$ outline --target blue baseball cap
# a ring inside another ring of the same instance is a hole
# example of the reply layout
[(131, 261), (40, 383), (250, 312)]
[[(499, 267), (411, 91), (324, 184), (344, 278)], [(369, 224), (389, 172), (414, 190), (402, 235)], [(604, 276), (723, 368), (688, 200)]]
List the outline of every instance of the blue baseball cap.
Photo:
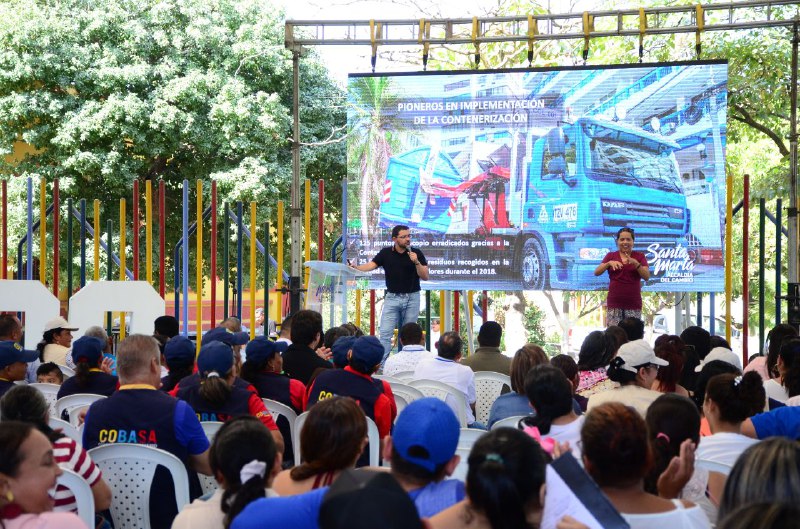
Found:
[(231, 346), (238, 345), (245, 345), (249, 340), (249, 334), (245, 332), (234, 332), (224, 327), (220, 326), (206, 332), (202, 338), (201, 345), (204, 346), (212, 342), (217, 341), (227, 344)]
[(351, 346), (352, 352), (350, 363), (361, 367), (363, 371), (367, 372), (371, 370), (376, 366), (381, 363), (384, 355), (384, 347), (380, 342), (378, 338), (374, 336), (361, 336), (356, 339)]
[(349, 352), (357, 338), (356, 336), (341, 336), (333, 344), (331, 348), (333, 364), (340, 368), (343, 368), (348, 365), (347, 353)]
[(392, 444), (399, 455), (406, 461), (419, 466), (430, 472), (434, 472), (438, 466), (447, 463), (455, 455), (460, 433), (460, 424), (451, 408), (442, 400), (431, 397), (427, 397), (410, 402), (397, 417), (392, 436)]
[(12, 364), (19, 362), (23, 362), (27, 363), (35, 361), (39, 355), (37, 350), (25, 350), (22, 345), (12, 340), (8, 341), (0, 341), (0, 369), (4, 368)]
[(194, 363), (196, 354), (196, 345), (188, 338), (181, 335), (170, 338), (164, 347), (164, 356), (168, 365), (190, 365)]
[(252, 361), (258, 363), (268, 361), (276, 355), (280, 355), (281, 349), (277, 344), (265, 336), (258, 336), (247, 344), (245, 351), (247, 361)]
[(232, 347), (220, 341), (215, 341), (201, 347), (197, 362), (198, 370), (202, 376), (206, 376), (212, 372), (216, 372), (219, 376), (223, 377), (231, 371), (234, 361), (233, 352)]
[(76, 365), (81, 362), (85, 362), (93, 367), (97, 365), (101, 359), (106, 344), (99, 338), (91, 336), (83, 336), (72, 343), (71, 358)]

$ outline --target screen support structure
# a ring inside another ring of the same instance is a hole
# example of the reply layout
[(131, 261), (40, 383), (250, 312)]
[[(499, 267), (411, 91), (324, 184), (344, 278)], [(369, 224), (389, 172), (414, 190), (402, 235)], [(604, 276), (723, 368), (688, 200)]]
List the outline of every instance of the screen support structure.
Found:
[[(797, 216), (797, 111), (798, 19), (773, 8), (796, 5), (796, 0), (747, 0), (723, 4), (704, 4), (619, 10), (497, 17), (380, 20), (378, 25), (375, 20), (287, 20), (285, 24), (285, 47), (292, 52), (293, 68), (293, 117), (291, 213), (291, 269), (289, 287), (291, 312), (300, 308), (301, 281), (302, 235), (300, 200), (299, 63), (304, 47), (340, 45), (373, 46), (373, 70), (377, 46), (423, 46), (426, 58), (429, 45), (479, 44), (498, 42), (537, 42), (558, 40), (585, 39), (584, 61), (588, 53), (589, 41), (593, 38), (676, 34), (697, 34), (696, 53), (701, 54), (700, 36), (704, 32), (784, 27), (792, 29), (790, 169), (791, 183), (788, 217), (789, 283), (798, 283), (798, 255), (800, 251)], [(496, 27), (506, 27), (506, 33), (497, 34)], [(495, 28), (491, 35), (486, 35), (483, 28)]]

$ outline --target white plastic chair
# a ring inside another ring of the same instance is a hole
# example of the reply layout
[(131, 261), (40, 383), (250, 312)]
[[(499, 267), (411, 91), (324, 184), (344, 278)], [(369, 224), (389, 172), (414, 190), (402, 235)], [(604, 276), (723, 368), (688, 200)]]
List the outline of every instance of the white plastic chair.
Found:
[(289, 406), (283, 403), (267, 398), (263, 398), (262, 400), (265, 406), (276, 422), (280, 416), (285, 417), (289, 423), (290, 435), (292, 439), (293, 454), (296, 462), (299, 455), (299, 445), (294, 443), (295, 433), (295, 424), (297, 417), (297, 413)]
[(56, 416), (55, 405), (58, 399), (57, 395), (61, 385), (46, 383), (30, 383), (29, 386), (38, 389), (42, 393), (50, 408), (50, 416)]
[[(369, 443), (369, 462), (370, 466), (379, 466), (380, 460), (380, 439), (377, 426), (371, 418), (367, 417), (367, 431)], [(295, 464), (299, 465), (303, 460), (300, 448), (300, 433), (307, 418), (309, 412), (305, 412), (297, 416), (294, 424), (295, 428), (293, 435), (293, 441), (295, 449)]]
[(517, 428), (519, 421), (524, 418), (529, 416), (512, 416), (499, 420), (492, 425), (491, 430), (503, 427)]
[(397, 416), (401, 415), (400, 414), (403, 410), (409, 404), (405, 397), (394, 393), (394, 397), (397, 409)]
[(74, 440), (79, 444), (82, 444), (82, 435), (81, 431), (70, 423), (56, 417), (51, 416), (48, 420), (48, 423), (51, 428), (55, 430), (60, 430), (67, 436)]
[(61, 371), (65, 379), (75, 376), (75, 371), (71, 368), (64, 365), (57, 364), (58, 367)]
[(201, 421), (200, 423), (206, 436), (210, 442), (212, 442), (216, 434), (223, 424), (222, 422), (216, 421)]
[(101, 469), (112, 491), (111, 513), (116, 529), (151, 529), (149, 516), (150, 508), (150, 490), (157, 466), (163, 466), (170, 472), (175, 488), (176, 503), (180, 512), (189, 501), (189, 491), (188, 474), (185, 466), (177, 457), (163, 450), (143, 445), (121, 443), (101, 446), (88, 451), (91, 458)]
[(452, 386), (438, 381), (422, 379), (412, 381), (408, 384), (419, 390), (425, 396), (438, 398), (444, 401), (449, 405), (456, 415), (462, 428), (467, 428), (467, 417), (466, 410), (467, 404), (465, 395), (460, 391)]
[(414, 371), (400, 371), (396, 372), (391, 376), (401, 381), (406, 384), (414, 379)]
[(492, 405), (496, 399), (500, 396), (504, 386), (511, 388), (510, 376), (499, 373), (490, 371), (479, 371), (474, 374), (476, 397), (476, 421), (487, 424)]
[(399, 397), (405, 400), (406, 404), (409, 404), (415, 400), (422, 398), (425, 396), (419, 389), (404, 383), (389, 383), (396, 400)]
[(79, 393), (62, 397), (56, 401), (56, 416), (61, 418), (62, 412), (67, 411), (70, 422), (73, 426), (78, 426), (78, 417), (82, 409), (87, 408), (95, 401), (106, 398), (106, 396), (97, 394)]
[[(198, 473), (197, 475), (200, 483), (203, 494), (204, 495), (217, 490), (219, 488), (219, 484), (214, 477)], [(213, 441), (216, 434), (223, 424), (222, 422), (216, 421), (201, 421), (200, 423), (209, 442)]]
[(477, 440), (488, 432), (485, 430), (469, 428), (461, 428), (460, 432), (457, 446), (460, 447), (470, 449)]
[(90, 484), (81, 476), (73, 471), (62, 467), (62, 473), (57, 480), (57, 484), (69, 489), (75, 499), (78, 515), (88, 527), (95, 527), (95, 503)]
[(374, 374), (370, 376), (375, 379), (379, 379), (387, 382), (391, 384), (400, 383), (404, 383), (404, 381), (403, 380), (392, 375), (380, 375)]

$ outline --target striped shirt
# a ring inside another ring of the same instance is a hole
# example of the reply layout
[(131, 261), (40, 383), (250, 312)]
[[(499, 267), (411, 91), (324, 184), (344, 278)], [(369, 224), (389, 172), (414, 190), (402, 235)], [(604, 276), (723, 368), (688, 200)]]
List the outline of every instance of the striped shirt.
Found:
[[(100, 468), (94, 464), (87, 452), (71, 438), (64, 436), (53, 442), (54, 458), (60, 467), (74, 471), (82, 477), (93, 487), (102, 477)], [(55, 504), (54, 511), (77, 511), (77, 504), (73, 495), (70, 490), (62, 486), (58, 486), (54, 496)]]

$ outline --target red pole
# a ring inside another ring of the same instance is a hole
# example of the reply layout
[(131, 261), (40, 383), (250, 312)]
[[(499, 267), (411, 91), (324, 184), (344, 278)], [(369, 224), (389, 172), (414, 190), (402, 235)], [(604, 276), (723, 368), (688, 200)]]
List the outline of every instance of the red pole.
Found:
[[(140, 230), (139, 209), (139, 183), (138, 179), (134, 179), (133, 183), (132, 204), (132, 252), (133, 280), (139, 280), (139, 234)], [(120, 249), (120, 251), (124, 251), (124, 249)]]
[(159, 193), (158, 197), (159, 203), (159, 217), (158, 221), (159, 225), (159, 290), (161, 298), (165, 298), (165, 214), (165, 183), (163, 179), (159, 179)]
[(59, 188), (58, 179), (55, 179), (53, 185), (53, 261), (53, 293), (58, 300), (59, 297)]
[(324, 258), (324, 225), (323, 221), (324, 213), (324, 182), (321, 178), (318, 182), (318, 259), (322, 261)]
[(370, 293), (370, 335), (375, 335), (375, 290), (371, 288)]
[(212, 325), (216, 325), (216, 288), (217, 280), (216, 265), (217, 243), (217, 184), (215, 180), (212, 180), (211, 187), (211, 224), (210, 255), (211, 283), (210, 287), (211, 319)]
[(485, 324), (488, 320), (488, 293), (485, 289), (483, 292), (482, 290), (482, 301), (481, 299), (483, 317), (483, 321)]
[(749, 210), (750, 196), (749, 192), (750, 176), (745, 173), (744, 178), (743, 209), (743, 273), (742, 284), (743, 312), (742, 343), (743, 367), (747, 367), (749, 355), (748, 347), (749, 325), (749, 255)]
[(8, 238), (7, 227), (7, 182), (4, 178), (2, 181), (2, 233), (3, 237), (2, 262), (2, 279), (7, 279), (7, 270), (8, 266), (7, 259)]
[(453, 304), (453, 311), (454, 331), (458, 333), (460, 330), (460, 317), (459, 319), (460, 312), (459, 308), (460, 298), (460, 291), (454, 291)]

